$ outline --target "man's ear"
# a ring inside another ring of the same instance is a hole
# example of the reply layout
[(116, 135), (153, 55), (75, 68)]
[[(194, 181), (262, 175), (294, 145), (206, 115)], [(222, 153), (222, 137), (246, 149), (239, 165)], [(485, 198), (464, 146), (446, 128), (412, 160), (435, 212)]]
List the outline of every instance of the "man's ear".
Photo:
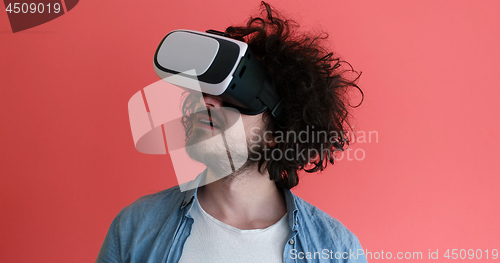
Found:
[(266, 133), (266, 141), (269, 147), (271, 147), (271, 148), (276, 146), (277, 142), (276, 144), (275, 138), (271, 135), (272, 134)]
[[(272, 133), (272, 131), (267, 131), (264, 133), (265, 137), (265, 141), (270, 148), (275, 147), (277, 143)], [(263, 126), (267, 127), (269, 121), (273, 121), (273, 117), (270, 115), (268, 111), (264, 111), (266, 112), (262, 113), (262, 121), (263, 121), (265, 125)]]

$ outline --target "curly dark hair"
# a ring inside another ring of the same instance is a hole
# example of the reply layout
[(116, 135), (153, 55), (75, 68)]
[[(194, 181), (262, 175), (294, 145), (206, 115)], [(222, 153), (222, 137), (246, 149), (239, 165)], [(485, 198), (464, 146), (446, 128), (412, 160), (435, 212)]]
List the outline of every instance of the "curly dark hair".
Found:
[[(307, 158), (296, 158), (292, 160), (286, 158), (268, 160), (261, 158), (258, 163), (259, 171), (267, 170), (271, 179), (280, 187), (290, 189), (297, 185), (299, 181), (297, 172), (303, 170), (310, 173), (320, 171), (326, 168), (328, 163), (334, 164), (335, 151), (345, 150), (349, 145), (348, 131), (352, 130), (348, 118), (348, 107), (358, 107), (363, 100), (363, 92), (356, 84), (361, 74), (353, 69), (349, 63), (340, 59), (320, 44), (329, 37), (325, 32), (316, 35), (298, 32), (298, 25), (295, 21), (283, 19), (279, 13), (267, 3), (261, 2), (262, 12), (259, 17), (251, 17), (245, 26), (230, 26), (224, 31), (230, 37), (247, 43), (250, 49), (273, 78), (276, 84), (276, 91), (280, 95), (285, 106), (286, 116), (283, 123), (278, 124), (268, 110), (264, 111), (263, 118), (265, 129), (276, 136), (280, 133), (294, 132), (298, 134), (304, 131), (313, 131), (317, 134), (323, 135), (321, 140), (307, 140), (307, 142), (288, 141), (280, 141), (266, 150), (292, 151), (295, 157), (296, 152), (306, 151), (314, 153)], [(357, 89), (361, 94), (361, 102), (353, 106), (349, 104), (347, 93), (350, 88)], [(184, 119), (187, 137), (191, 133), (192, 123), (188, 119)], [(182, 105), (184, 109), (191, 107), (194, 102), (187, 98)]]

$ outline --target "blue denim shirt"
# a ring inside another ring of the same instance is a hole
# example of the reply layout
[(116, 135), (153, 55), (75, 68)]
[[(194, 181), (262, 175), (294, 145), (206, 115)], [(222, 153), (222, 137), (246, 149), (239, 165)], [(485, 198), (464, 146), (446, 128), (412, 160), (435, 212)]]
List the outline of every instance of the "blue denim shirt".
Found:
[[(98, 255), (96, 262), (103, 263), (125, 262), (129, 263), (177, 263), (180, 258), (184, 244), (190, 233), (193, 223), (193, 219), (190, 215), (190, 210), (198, 188), (182, 192), (177, 186), (160, 192), (142, 197), (130, 205), (122, 209), (112, 222)], [(355, 262), (364, 263), (366, 259), (357, 237), (337, 220), (293, 194), (290, 190), (284, 190), (289, 218), (289, 225), (292, 233), (285, 246), (283, 253), (283, 263), (302, 262)]]

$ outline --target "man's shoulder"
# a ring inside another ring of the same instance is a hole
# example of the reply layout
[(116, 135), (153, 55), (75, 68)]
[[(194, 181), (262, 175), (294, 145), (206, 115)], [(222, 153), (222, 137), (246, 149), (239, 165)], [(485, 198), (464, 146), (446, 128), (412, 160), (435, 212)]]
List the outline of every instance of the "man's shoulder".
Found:
[(123, 259), (119, 262), (145, 262), (147, 257), (153, 248), (162, 247), (163, 250), (172, 243), (162, 241), (161, 244), (155, 243), (158, 240), (172, 240), (175, 234), (176, 228), (183, 215), (181, 207), (183, 200), (190, 192), (182, 192), (177, 186), (159, 192), (143, 196), (121, 210), (112, 222), (98, 257), (107, 262), (104, 258)]
[[(328, 242), (337, 243), (341, 240), (342, 246), (350, 247), (353, 245), (359, 243), (357, 237), (346, 227), (339, 221), (317, 207), (309, 203), (303, 199), (293, 194), (299, 213), (302, 224), (309, 229), (312, 229), (319, 235)], [(300, 228), (301, 223), (297, 222)]]
[(135, 201), (121, 210), (117, 216), (117, 219), (123, 223), (128, 222), (137, 222), (141, 221), (146, 222), (153, 220), (162, 220), (167, 216), (172, 216), (180, 207), (187, 193), (180, 191), (179, 186), (176, 186), (151, 194), (146, 195), (139, 198)]

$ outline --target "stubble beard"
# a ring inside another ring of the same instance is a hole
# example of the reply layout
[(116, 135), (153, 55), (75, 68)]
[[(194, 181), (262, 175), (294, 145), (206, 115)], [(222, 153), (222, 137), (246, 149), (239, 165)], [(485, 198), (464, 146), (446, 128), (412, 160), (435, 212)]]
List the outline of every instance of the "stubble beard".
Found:
[[(252, 160), (248, 157), (250, 153), (251, 142), (247, 137), (246, 144), (239, 142), (233, 134), (229, 131), (222, 132), (220, 131), (216, 132), (216, 136), (212, 137), (212, 133), (210, 130), (199, 128), (193, 128), (192, 134), (191, 134), (186, 143), (186, 151), (189, 157), (196, 161), (205, 164), (209, 170), (210, 169), (217, 179), (221, 179), (225, 177), (230, 180), (250, 169), (256, 165), (256, 161)], [(234, 167), (233, 160), (237, 159), (246, 158), (246, 160), (241, 167)], [(223, 135), (226, 138), (224, 143)]]

